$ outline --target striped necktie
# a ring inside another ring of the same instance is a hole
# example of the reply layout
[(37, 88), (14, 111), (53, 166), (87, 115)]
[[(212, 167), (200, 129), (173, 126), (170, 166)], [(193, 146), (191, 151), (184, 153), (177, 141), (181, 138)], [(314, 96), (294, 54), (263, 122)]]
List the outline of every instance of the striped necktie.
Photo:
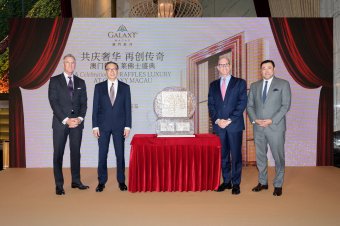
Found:
[(114, 104), (115, 96), (114, 88), (114, 84), (113, 82), (110, 88), (110, 96), (111, 104), (113, 105)]

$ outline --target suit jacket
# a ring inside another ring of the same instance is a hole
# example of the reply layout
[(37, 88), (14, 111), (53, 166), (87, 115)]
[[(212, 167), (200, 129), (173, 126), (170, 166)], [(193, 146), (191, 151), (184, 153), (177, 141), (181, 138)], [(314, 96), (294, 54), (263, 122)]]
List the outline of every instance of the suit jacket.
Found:
[(226, 119), (230, 118), (233, 122), (228, 126), (226, 128), (227, 131), (235, 132), (245, 130), (243, 114), (247, 104), (247, 97), (246, 84), (245, 80), (231, 76), (227, 89), (224, 101), (221, 93), (220, 83), (220, 79), (213, 81), (210, 85), (208, 97), (208, 104), (209, 112), (213, 125), (214, 131), (218, 134), (222, 129), (214, 122), (218, 119)]
[(128, 84), (118, 81), (118, 90), (113, 107), (109, 97), (107, 80), (96, 84), (94, 93), (92, 121), (93, 127), (99, 127), (99, 130), (119, 132), (124, 130), (124, 127), (131, 127), (132, 123), (131, 108), (131, 99), (130, 88)]
[[(265, 103), (262, 102), (263, 79), (258, 81), (251, 84), (248, 101), (247, 110), (249, 118), (251, 122), (255, 121), (257, 119), (272, 119), (272, 124), (267, 128), (277, 131), (286, 131), (286, 121), (285, 114), (289, 111), (291, 103), (291, 92), (289, 83), (285, 80), (278, 78), (274, 76), (266, 97)], [(261, 129), (260, 127), (256, 126), (255, 125), (254, 129)]]
[[(87, 107), (87, 95), (85, 81), (77, 76), (73, 76), (74, 85), (74, 89), (72, 98), (70, 97), (67, 85), (67, 82), (63, 73), (56, 76), (51, 77), (48, 91), (48, 96), (51, 107), (53, 111), (53, 115), (52, 128), (61, 128), (65, 126), (62, 122), (66, 117), (73, 118), (81, 117), (85, 118)], [(84, 120), (79, 126), (80, 128), (84, 128)]]

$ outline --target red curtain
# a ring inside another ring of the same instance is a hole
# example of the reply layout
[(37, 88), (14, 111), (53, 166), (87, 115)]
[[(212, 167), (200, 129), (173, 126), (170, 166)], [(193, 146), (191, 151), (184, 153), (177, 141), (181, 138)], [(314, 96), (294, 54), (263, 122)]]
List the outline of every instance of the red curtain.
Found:
[(9, 34), (10, 40), (10, 106), (10, 167), (26, 167), (25, 150), (25, 144), (24, 121), (22, 100), (20, 88), (29, 89), (37, 89), (46, 83), (52, 75), (56, 68), (59, 62), (65, 47), (70, 31), (72, 25), (73, 19), (58, 18), (54, 19), (12, 19), (10, 23), (10, 30)]
[(333, 20), (330, 18), (325, 19), (315, 18), (302, 19), (292, 18), (269, 18), (270, 23), (277, 46), (284, 63), (290, 74), (297, 83), (306, 88), (316, 88), (321, 87), (319, 103), (317, 142), (317, 166), (326, 166), (333, 165), (332, 133), (333, 129)]

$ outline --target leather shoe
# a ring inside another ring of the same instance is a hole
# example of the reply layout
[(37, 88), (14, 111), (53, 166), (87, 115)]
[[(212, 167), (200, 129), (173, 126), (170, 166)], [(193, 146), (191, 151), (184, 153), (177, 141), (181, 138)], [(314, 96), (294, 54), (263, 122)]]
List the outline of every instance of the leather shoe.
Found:
[(223, 183), (219, 186), (217, 190), (214, 191), (218, 192), (221, 192), (227, 189), (231, 189), (232, 187), (231, 182), (227, 183)]
[(56, 195), (65, 195), (65, 191), (64, 191), (63, 187), (56, 186)]
[(281, 196), (282, 194), (282, 187), (275, 187), (274, 190), (273, 195), (276, 196)]
[(125, 183), (119, 183), (119, 189), (122, 191), (126, 191), (127, 189), (127, 187)]
[(267, 190), (268, 189), (268, 185), (262, 185), (261, 183), (257, 183), (259, 184), (253, 188), (252, 191), (254, 192), (258, 192), (262, 190)]
[(81, 183), (80, 184), (72, 183), (71, 186), (73, 188), (77, 188), (81, 190), (84, 190), (89, 188), (90, 187)]
[(237, 195), (240, 194), (240, 186), (238, 185), (233, 185), (232, 189), (232, 193), (233, 195)]
[(96, 188), (96, 192), (102, 192), (104, 190), (105, 186), (104, 184), (100, 184), (100, 182)]

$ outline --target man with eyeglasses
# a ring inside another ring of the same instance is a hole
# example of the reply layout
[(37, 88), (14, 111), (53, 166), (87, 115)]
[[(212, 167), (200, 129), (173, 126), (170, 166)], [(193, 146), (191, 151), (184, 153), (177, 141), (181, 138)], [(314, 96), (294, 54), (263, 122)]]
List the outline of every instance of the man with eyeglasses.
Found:
[(119, 186), (118, 186), (121, 191), (126, 191), (127, 187), (125, 183), (125, 170), (124, 147), (125, 138), (129, 137), (132, 122), (131, 105), (131, 99), (130, 88), (128, 84), (122, 82), (117, 79), (119, 67), (117, 63), (109, 61), (105, 65), (107, 80), (96, 84), (94, 93), (92, 121), (93, 127), (93, 134), (98, 140), (99, 149), (98, 168), (98, 185), (96, 188), (96, 192), (101, 192), (104, 190), (108, 177), (107, 162), (107, 158), (110, 140), (110, 136), (112, 136), (116, 158), (117, 168), (117, 179)]
[(232, 194), (236, 195), (240, 194), (240, 189), (242, 166), (242, 154), (241, 150), (242, 146), (242, 133), (245, 128), (243, 114), (247, 104), (247, 100), (246, 81), (240, 78), (237, 78), (231, 75), (231, 67), (230, 60), (225, 57), (221, 57), (218, 62), (217, 68), (220, 78), (212, 82), (209, 87), (208, 102), (209, 114), (213, 124), (213, 130), (220, 138), (222, 148), (221, 149), (221, 163), (223, 182), (216, 191), (221, 192), (227, 189), (232, 189)]

